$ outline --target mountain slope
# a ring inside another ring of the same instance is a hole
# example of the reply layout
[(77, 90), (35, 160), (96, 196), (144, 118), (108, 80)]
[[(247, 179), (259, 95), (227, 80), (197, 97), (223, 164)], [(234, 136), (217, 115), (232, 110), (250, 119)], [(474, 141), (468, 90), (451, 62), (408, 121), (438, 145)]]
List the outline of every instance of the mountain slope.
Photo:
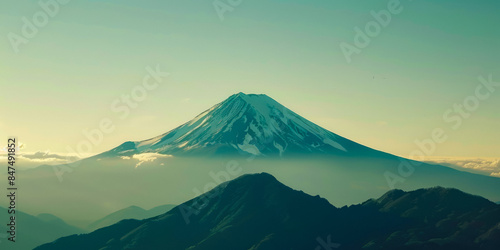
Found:
[[(107, 249), (121, 249), (126, 247), (130, 249), (154, 249), (164, 246), (171, 249), (266, 249), (262, 246), (281, 246), (285, 249), (302, 249), (306, 246), (313, 244), (317, 235), (313, 231), (326, 229), (328, 225), (321, 225), (322, 220), (332, 220), (335, 215), (335, 208), (323, 199), (292, 190), (277, 181), (271, 175), (265, 174), (243, 176), (230, 182), (222, 184), (216, 189), (211, 192), (191, 200), (163, 215), (142, 221), (124, 221), (107, 228), (100, 229), (88, 235), (63, 238), (54, 243), (40, 247), (40, 249), (61, 249), (69, 247), (73, 249), (97, 249), (103, 247)], [(189, 213), (198, 208), (197, 204), (201, 205), (201, 209), (198, 215)], [(300, 228), (315, 229), (310, 232), (303, 232)], [(293, 239), (287, 238), (293, 234)]]
[(362, 204), (337, 209), (322, 198), (310, 196), (300, 191), (296, 191), (280, 183), (271, 175), (263, 173), (243, 176), (222, 184), (213, 190), (185, 203), (162, 215), (141, 221), (133, 220), (126, 220), (86, 235), (77, 235), (61, 238), (54, 242), (40, 246), (38, 250), (51, 249), (188, 249), (192, 250), (213, 249), (251, 249), (255, 250), (280, 249), (318, 249), (323, 247), (349, 249), (498, 249), (500, 228), (500, 207), (480, 197), (469, 195), (456, 190), (443, 188), (423, 189), (411, 192), (393, 190), (376, 200), (370, 200)]
[(167, 204), (169, 205), (164, 205), (153, 208), (149, 210), (144, 209), (136, 206), (132, 206), (119, 210), (104, 217), (94, 222), (87, 226), (87, 229), (91, 231), (100, 228), (108, 226), (116, 223), (122, 220), (127, 219), (137, 219), (139, 220), (148, 218), (163, 214), (175, 207), (175, 205), (171, 205)]
[[(82, 227), (111, 213), (105, 204), (111, 199), (122, 207), (138, 204), (149, 206), (157, 204), (157, 197), (147, 195), (162, 190), (167, 198), (164, 202), (178, 204), (192, 197), (194, 186), (212, 181), (208, 173), (221, 171), (220, 166), (231, 164), (235, 160), (243, 169), (232, 178), (245, 173), (268, 172), (294, 186), (310, 193), (319, 194), (335, 204), (342, 205), (357, 203), (381, 195), (390, 189), (396, 188), (407, 190), (437, 186), (452, 187), (496, 201), (500, 200), (500, 178), (463, 172), (442, 166), (416, 162), (367, 148), (323, 129), (306, 120), (264, 95), (247, 95), (239, 93), (216, 105), (189, 122), (167, 133), (145, 141), (128, 142), (108, 152), (67, 165), (45, 166), (26, 171), (23, 176), (31, 181), (25, 182), (24, 203), (26, 207), (52, 211), (69, 222)], [(62, 196), (67, 201), (64, 206), (54, 208), (53, 204), (59, 202)], [(81, 199), (73, 193), (97, 199)], [(228, 157), (180, 157), (185, 156), (211, 156), (215, 155)], [(156, 153), (173, 154), (175, 157), (165, 157)], [(81, 209), (87, 212), (75, 214), (74, 209)], [(89, 179), (94, 181), (85, 183), (80, 181)], [(148, 152), (152, 154), (133, 155)], [(58, 190), (53, 193), (46, 190)], [(247, 157), (256, 155), (264, 157)]]
[[(411, 226), (394, 231), (389, 237), (379, 238), (377, 246), (385, 248), (395, 248), (404, 243), (406, 249), (432, 249), (444, 245), (451, 249), (494, 249), (500, 247), (500, 206), (493, 203), (481, 197), (467, 194), (455, 189), (436, 188), (422, 189), (411, 192), (404, 192), (400, 190), (393, 190), (376, 200), (369, 200), (361, 206), (374, 208), (384, 213), (396, 214), (401, 218), (406, 218)], [(374, 247), (369, 249), (378, 249)]]
[(362, 154), (366, 156), (381, 153), (363, 146), (333, 133), (309, 121), (285, 107), (266, 95), (261, 95), (238, 93), (198, 115), (190, 121), (164, 134), (147, 140), (134, 142), (126, 142), (116, 148), (102, 154), (97, 157), (124, 156), (129, 156), (134, 154), (151, 152), (174, 155), (205, 155), (225, 155), (240, 154), (263, 155), (284, 155), (309, 153), (343, 155), (353, 155)]

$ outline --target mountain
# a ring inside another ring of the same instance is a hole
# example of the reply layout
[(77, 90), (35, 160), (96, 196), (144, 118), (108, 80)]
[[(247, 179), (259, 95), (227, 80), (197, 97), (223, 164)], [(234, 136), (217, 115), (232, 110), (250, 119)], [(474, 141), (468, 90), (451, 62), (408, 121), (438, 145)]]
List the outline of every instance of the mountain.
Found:
[(285, 186), (269, 174), (262, 174), (245, 175), (220, 185), (211, 191), (178, 206), (165, 214), (144, 220), (125, 220), (111, 226), (97, 230), (89, 234), (68, 236), (35, 248), (39, 250), (52, 249), (186, 249), (194, 250), (225, 249), (250, 249), (254, 250), (287, 249), (471, 249), (498, 249), (500, 245), (500, 206), (480, 197), (467, 194), (455, 189), (448, 189), (439, 187), (406, 192), (399, 190), (390, 191), (378, 199), (371, 199), (361, 204), (348, 207), (337, 208), (318, 196), (312, 196)]
[[(412, 190), (436, 186), (456, 188), (468, 193), (476, 194), (495, 201), (500, 200), (500, 178), (469, 173), (443, 166), (413, 161), (368, 148), (323, 129), (301, 117), (265, 95), (256, 95), (239, 93), (205, 111), (194, 119), (167, 133), (145, 141), (129, 142), (107, 152), (66, 165), (43, 166), (25, 171), (22, 176), (28, 181), (24, 183), (23, 205), (31, 210), (50, 211), (72, 224), (84, 228), (91, 223), (110, 214), (115, 207), (122, 208), (137, 204), (148, 207), (156, 206), (159, 200), (166, 203), (179, 204), (200, 194), (219, 183), (249, 173), (268, 172), (292, 186), (312, 194), (319, 194), (338, 206), (359, 203), (373, 197), (378, 197), (391, 189)], [(213, 178), (221, 171), (227, 173), (226, 166), (237, 166), (238, 171), (219, 178)], [(416, 148), (412, 154), (424, 153)], [(4, 174), (0, 171), (0, 178), (8, 178)], [(65, 202), (61, 206), (53, 206), (61, 203), (61, 197)], [(157, 196), (149, 195), (162, 190)], [(84, 199), (80, 197), (94, 197)]]
[(175, 207), (175, 205), (166, 204), (168, 205), (157, 206), (149, 210), (146, 210), (137, 206), (132, 206), (119, 210), (104, 217), (88, 225), (87, 230), (92, 231), (96, 229), (108, 226), (116, 223), (122, 220), (127, 219), (137, 219), (139, 220), (148, 218), (163, 214)]
[(96, 157), (128, 156), (141, 153), (157, 153), (181, 156), (233, 155), (244, 154), (272, 156), (279, 156), (308, 153), (342, 155), (372, 155), (381, 153), (344, 138), (325, 129), (311, 122), (290, 110), (266, 95), (238, 93), (205, 111), (186, 123), (162, 135), (142, 141), (126, 142), (111, 150)]
[(390, 236), (378, 238), (374, 247), (366, 249), (377, 249), (375, 246), (385, 249), (399, 248), (402, 243), (406, 244), (404, 249), (498, 249), (500, 245), (500, 206), (495, 204), (484, 198), (464, 193), (456, 189), (436, 188), (422, 189), (411, 192), (406, 192), (399, 190), (393, 190), (376, 200), (369, 200), (361, 205), (366, 208), (373, 208), (384, 213), (396, 215), (400, 218), (407, 219), (408, 225), (392, 232)]
[[(241, 155), (260, 156), (259, 159), (308, 159), (307, 168), (317, 165), (317, 159), (328, 158), (329, 165), (342, 165), (341, 169), (332, 170), (332, 175), (349, 172), (344, 180), (355, 180), (346, 185), (350, 187), (359, 185), (356, 180), (361, 180), (360, 175), (370, 180), (371, 186), (364, 181), (364, 193), (371, 192), (381, 187), (400, 188), (406, 190), (436, 186), (437, 185), (456, 188), (495, 200), (499, 199), (500, 178), (461, 171), (445, 166), (414, 161), (369, 148), (333, 133), (307, 120), (264, 94), (250, 94), (238, 93), (215, 105), (184, 124), (164, 134), (142, 141), (126, 142), (116, 148), (93, 157), (92, 160), (113, 159), (145, 153), (157, 153), (186, 158), (190, 156), (206, 156), (201, 158), (206, 159), (210, 156), (218, 156), (237, 157)], [(411, 153), (424, 155), (425, 150), (417, 149)], [(357, 202), (374, 196), (372, 194), (356, 201)], [(322, 190), (320, 194), (327, 196), (327, 191)]]
[[(8, 231), (6, 224), (2, 222), (0, 243), (0, 249), (32, 249), (41, 244), (53, 241), (56, 239), (61, 237), (78, 233), (84, 233), (85, 231), (67, 224), (62, 219), (50, 214), (42, 214), (35, 216), (20, 211), (16, 211), (16, 225), (17, 223), (16, 232), (16, 243), (7, 240), (8, 234), (5, 233)], [(7, 209), (0, 207), (0, 213), (3, 218), (7, 219), (9, 214)]]
[[(63, 238), (37, 249), (121, 249), (125, 246), (129, 249), (153, 249), (157, 248), (178, 249), (248, 249), (253, 248), (260, 249), (259, 245), (263, 246), (280, 244), (285, 249), (295, 248), (303, 250), (309, 240), (314, 243), (316, 236), (314, 231), (304, 232), (297, 228), (319, 228), (322, 220), (332, 220), (336, 209), (324, 199), (313, 197), (301, 192), (292, 190), (279, 182), (269, 174), (243, 175), (230, 182), (223, 183), (211, 192), (204, 194), (177, 207), (163, 215), (141, 221), (133, 220), (127, 220), (106, 228), (99, 229), (90, 234)], [(193, 210), (200, 208), (199, 212)]]

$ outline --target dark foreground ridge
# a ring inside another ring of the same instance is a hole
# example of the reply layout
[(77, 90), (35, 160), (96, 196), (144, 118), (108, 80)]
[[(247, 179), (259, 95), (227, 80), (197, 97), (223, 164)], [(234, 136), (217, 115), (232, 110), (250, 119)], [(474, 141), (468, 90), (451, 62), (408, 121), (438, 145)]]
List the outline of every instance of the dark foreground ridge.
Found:
[(74, 235), (61, 238), (51, 243), (40, 246), (36, 250), (59, 249), (174, 249), (206, 250), (213, 249), (221, 250), (250, 249), (255, 250), (280, 249), (463, 249), (500, 249), (500, 206), (480, 197), (467, 194), (455, 189), (447, 189), (439, 187), (406, 192), (399, 190), (390, 191), (378, 199), (372, 199), (360, 204), (338, 209), (319, 196), (312, 196), (285, 186), (268, 173), (262, 173), (243, 176), (220, 185), (212, 191), (180, 205), (163, 215), (143, 220), (124, 220), (111, 226), (99, 229), (89, 234)]

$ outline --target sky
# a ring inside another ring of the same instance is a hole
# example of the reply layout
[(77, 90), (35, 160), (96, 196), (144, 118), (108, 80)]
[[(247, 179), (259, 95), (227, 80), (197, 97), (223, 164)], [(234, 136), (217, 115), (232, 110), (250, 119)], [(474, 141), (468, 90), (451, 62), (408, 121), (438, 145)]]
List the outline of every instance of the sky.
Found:
[[(84, 153), (91, 155), (108, 150), (126, 141), (147, 139), (171, 130), (237, 92), (266, 94), (307, 119), (337, 134), (373, 148), (406, 157), (416, 150), (422, 150), (415, 141), (428, 141), (436, 129), (443, 131), (446, 141), (435, 144), (428, 157), (500, 157), (500, 111), (500, 87), (480, 87), (479, 77), (492, 78), (491, 82), (500, 82), (500, 36), (499, 1), (431, 0), (399, 1), (351, 1), (246, 0), (238, 1), (102, 0), (98, 1), (80, 0), (41, 0), (58, 5), (44, 8), (35, 0), (4, 1), (0, 2), (0, 138), (5, 145), (8, 136), (16, 136), (23, 144), (22, 150), (30, 154), (61, 155), (71, 153), (81, 141), (88, 140), (84, 133), (101, 128), (103, 120), (110, 131)], [(371, 35), (348, 60), (340, 44), (356, 46), (357, 27), (366, 35), (367, 24)], [(125, 107), (123, 96), (130, 96), (142, 86), (145, 76), (155, 86), (134, 103)], [(390, 13), (390, 21), (382, 24), (371, 13)], [(460, 114), (454, 107), (465, 102), (471, 107)], [(27, 33), (26, 20), (35, 26), (36, 32)]]

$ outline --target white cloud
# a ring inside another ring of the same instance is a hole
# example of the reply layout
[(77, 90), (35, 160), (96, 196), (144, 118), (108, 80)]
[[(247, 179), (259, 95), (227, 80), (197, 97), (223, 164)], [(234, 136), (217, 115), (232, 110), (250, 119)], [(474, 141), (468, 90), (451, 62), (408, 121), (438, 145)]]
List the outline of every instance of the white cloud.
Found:
[(146, 162), (152, 162), (159, 158), (169, 158), (173, 157), (172, 155), (168, 155), (156, 153), (144, 153), (140, 154), (136, 154), (131, 157), (125, 156), (120, 157), (125, 160), (127, 160), (134, 159), (139, 161), (136, 165), (135, 167), (137, 168), (138, 167), (142, 164)]
[(492, 176), (500, 177), (500, 158), (477, 158), (455, 157), (426, 157), (426, 161), (435, 163), (440, 164), (451, 164), (460, 168), (479, 171)]
[(74, 160), (79, 159), (79, 158), (73, 155), (67, 155), (55, 153), (51, 153), (48, 151), (42, 152), (44, 151), (37, 151), (39, 152), (29, 153), (21, 153), (20, 157), (29, 159), (34, 160), (43, 161), (49, 159), (64, 161)]
[(496, 172), (490, 174), (491, 176), (500, 177), (500, 172), (498, 172), (494, 173)]
[[(22, 151), (17, 153), (16, 160), (17, 165), (24, 168), (33, 168), (43, 164), (49, 165), (69, 163), (81, 159), (77, 156), (72, 154), (57, 153), (53, 153), (49, 151), (25, 152)], [(0, 160), (3, 160), (7, 158), (7, 155), (4, 151), (0, 156)]]

